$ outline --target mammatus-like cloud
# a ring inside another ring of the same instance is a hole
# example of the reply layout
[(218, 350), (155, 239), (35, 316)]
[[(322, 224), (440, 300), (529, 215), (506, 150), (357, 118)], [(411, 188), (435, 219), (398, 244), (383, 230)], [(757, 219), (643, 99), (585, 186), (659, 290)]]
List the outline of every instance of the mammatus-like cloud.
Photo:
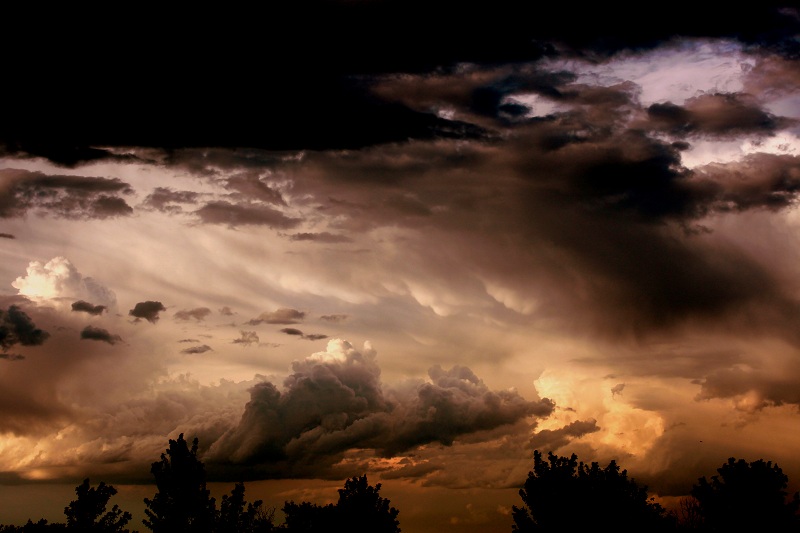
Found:
[(210, 351), (214, 351), (210, 346), (203, 344), (205, 345), (195, 346), (181, 350), (181, 353), (188, 354), (201, 354)]
[(103, 305), (95, 305), (85, 301), (81, 300), (75, 302), (71, 304), (72, 311), (85, 312), (91, 315), (101, 315), (105, 311), (107, 311), (107, 307)]
[(186, 321), (187, 320), (203, 321), (207, 316), (211, 314), (211, 310), (206, 307), (198, 307), (200, 308), (189, 309), (177, 311), (173, 316), (177, 319)]
[(282, 324), (286, 325), (299, 323), (304, 319), (306, 314), (305, 312), (289, 308), (280, 308), (274, 311), (261, 313), (261, 315), (248, 321), (248, 325), (258, 325), (263, 323), (270, 324)]
[(0, 309), (0, 347), (4, 353), (13, 346), (18, 344), (24, 346), (34, 346), (43, 344), (49, 336), (49, 333), (38, 328), (36, 326), (30, 317), (18, 305), (10, 305), (7, 310)]
[(133, 309), (129, 310), (129, 315), (137, 318), (135, 320), (144, 319), (154, 324), (159, 320), (159, 312), (167, 310), (160, 301), (146, 301), (137, 303)]
[(69, 219), (99, 219), (131, 215), (133, 210), (119, 194), (131, 194), (133, 191), (130, 185), (116, 178), (83, 177), (79, 176), (53, 175), (14, 169), (0, 169), (0, 217), (5, 218), (22, 216), (31, 211)]
[(94, 308), (101, 307), (113, 310), (116, 306), (116, 297), (113, 291), (107, 288), (91, 277), (84, 277), (67, 258), (60, 256), (43, 263), (36, 261), (32, 261), (27, 268), (26, 275), (17, 278), (11, 285), (18, 290), (19, 294), (35, 300), (58, 299), (62, 298), (79, 299), (79, 301), (72, 304), (72, 310), (90, 312), (87, 306), (88, 301), (99, 302)]
[(248, 346), (259, 343), (259, 338), (256, 332), (252, 331), (240, 331), (240, 337), (231, 342), (237, 344), (242, 344)]
[(119, 335), (113, 334), (103, 328), (87, 325), (80, 333), (80, 339), (101, 341), (113, 345), (123, 340)]
[(285, 379), (283, 393), (270, 382), (259, 383), (251, 389), (251, 398), (237, 427), (229, 431), (211, 446), (207, 458), (217, 469), (249, 467), (269, 476), (318, 476), (338, 461), (348, 449), (372, 449), (387, 457), (408, 451), (417, 446), (434, 442), (449, 445), (460, 437), (513, 424), (527, 417), (545, 417), (552, 413), (555, 405), (549, 399), (527, 401), (514, 391), (492, 391), (467, 368), (457, 366), (447, 371), (437, 366), (429, 371), (430, 380), (409, 385), (401, 389), (384, 391), (375, 352), (368, 343), (360, 352), (345, 340), (333, 339), (328, 342), (327, 350), (292, 363), (293, 373)]

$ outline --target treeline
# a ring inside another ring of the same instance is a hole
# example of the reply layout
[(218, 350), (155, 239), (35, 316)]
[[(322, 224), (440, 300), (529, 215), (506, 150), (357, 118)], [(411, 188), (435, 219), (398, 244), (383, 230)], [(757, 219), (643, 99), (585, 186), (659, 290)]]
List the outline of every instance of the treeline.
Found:
[[(603, 468), (595, 462), (589, 464), (578, 461), (577, 456), (563, 457), (548, 453), (546, 460), (538, 450), (534, 452), (534, 464), (520, 493), (523, 505), (512, 507), (512, 533), (545, 533), (609, 528), (622, 533), (647, 531), (657, 533), (744, 531), (800, 532), (800, 494), (787, 494), (788, 478), (777, 465), (761, 460), (750, 462), (730, 457), (709, 480), (702, 476), (691, 489), (691, 495), (681, 500), (679, 510), (667, 510), (648, 495), (647, 487), (639, 484), (613, 461)], [(150, 468), (157, 484), (154, 498), (145, 498), (145, 527), (155, 533), (317, 533), (335, 531), (358, 533), (400, 533), (398, 510), (380, 495), (381, 484), (369, 485), (366, 475), (346, 480), (336, 503), (322, 506), (313, 503), (286, 501), (281, 509), (285, 518), (280, 525), (275, 522), (276, 509), (264, 507), (262, 500), (246, 501), (244, 483), (236, 483), (230, 493), (222, 496), (219, 506), (206, 487), (205, 467), (197, 456), (198, 440), (194, 439), (191, 448), (182, 433)], [(133, 516), (116, 505), (108, 509), (109, 499), (117, 493), (115, 488), (102, 482), (94, 488), (87, 479), (75, 489), (77, 498), (64, 508), (65, 523), (49, 523), (43, 519), (20, 526), (0, 525), (0, 533), (31, 533), (61, 531), (88, 533), (132, 533), (127, 527)]]

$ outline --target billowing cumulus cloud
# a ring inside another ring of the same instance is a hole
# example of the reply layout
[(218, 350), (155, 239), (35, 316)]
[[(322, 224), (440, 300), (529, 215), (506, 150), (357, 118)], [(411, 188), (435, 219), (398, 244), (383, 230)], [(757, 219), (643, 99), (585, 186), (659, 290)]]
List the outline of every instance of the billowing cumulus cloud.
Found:
[(173, 315), (175, 319), (187, 321), (188, 320), (203, 321), (207, 316), (211, 314), (211, 310), (206, 307), (197, 307), (199, 308), (186, 309), (178, 311)]
[(274, 476), (295, 475), (307, 476), (320, 474), (341, 459), (346, 450), (370, 448), (385, 456), (391, 456), (434, 441), (448, 446), (460, 437), (509, 425), (528, 417), (547, 417), (555, 407), (549, 399), (527, 401), (514, 391), (492, 391), (466, 367), (457, 366), (447, 370), (437, 366), (429, 370), (430, 381), (416, 383), (399, 390), (383, 390), (375, 352), (368, 343), (360, 352), (345, 340), (330, 340), (327, 349), (292, 364), (293, 373), (285, 379), (283, 392), (267, 381), (253, 387), (250, 400), (238, 426), (225, 434), (209, 450), (208, 460), (220, 468), (247, 465)]
[(144, 301), (136, 304), (133, 309), (129, 310), (129, 315), (135, 317), (137, 320), (144, 319), (152, 323), (158, 322), (159, 317), (159, 313), (167, 310), (162, 303), (158, 301)]
[(131, 215), (133, 210), (119, 194), (129, 194), (133, 192), (130, 185), (116, 178), (108, 178), (56, 175), (47, 175), (39, 172), (11, 169), (0, 169), (0, 217), (6, 218), (22, 216), (30, 211), (68, 219), (99, 219)]
[[(19, 294), (34, 300), (57, 299), (79, 299), (83, 301), (100, 302), (94, 305), (103, 306), (108, 309), (116, 308), (116, 296), (112, 291), (93, 278), (82, 275), (72, 263), (66, 257), (58, 256), (44, 263), (37, 261), (32, 261), (27, 268), (25, 276), (18, 277), (10, 284), (18, 290)], [(80, 303), (79, 308), (74, 310), (87, 311)]]
[(29, 346), (42, 345), (49, 336), (49, 333), (37, 327), (28, 314), (17, 305), (11, 305), (5, 310), (0, 309), (0, 346), (3, 352), (7, 352), (12, 347), (16, 345)]
[(101, 315), (105, 311), (107, 311), (107, 307), (104, 305), (95, 305), (89, 302), (83, 300), (79, 300), (71, 304), (72, 311), (81, 312), (85, 312), (91, 315)]
[(256, 325), (264, 323), (269, 324), (295, 324), (301, 322), (305, 317), (306, 313), (295, 309), (287, 308), (280, 308), (271, 312), (265, 312), (257, 317), (250, 320), (247, 324)]
[(181, 350), (181, 353), (188, 354), (201, 354), (210, 351), (214, 350), (209, 346), (204, 344), (204, 345), (195, 346)]
[(109, 331), (103, 328), (88, 325), (80, 332), (80, 339), (92, 340), (105, 342), (112, 345), (122, 341), (122, 338), (118, 335), (110, 333)]

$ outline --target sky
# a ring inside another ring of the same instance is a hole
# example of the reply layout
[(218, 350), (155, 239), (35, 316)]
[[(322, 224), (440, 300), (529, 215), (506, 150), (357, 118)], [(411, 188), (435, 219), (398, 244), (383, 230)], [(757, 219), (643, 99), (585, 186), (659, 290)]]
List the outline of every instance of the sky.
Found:
[(701, 476), (711, 476), (729, 457), (776, 462), (800, 490), (800, 214), (800, 11), (771, 2), (725, 11), (626, 11), (606, 6), (584, 8), (478, 3), (468, 11), (454, 3), (317, 1), (271, 12), (138, 12), (122, 17), (71, 12), (25, 13), (5, 36), (0, 146), (0, 523), (63, 519), (63, 509), (84, 477), (113, 484), (140, 531), (144, 497), (154, 494), (149, 466), (179, 434), (195, 438), (217, 498), (243, 479), (249, 498), (279, 508), (285, 500), (333, 502), (345, 478), (365, 474), (398, 509), (403, 532), (507, 530), (536, 449), (604, 464), (613, 459), (664, 505), (674, 505)]

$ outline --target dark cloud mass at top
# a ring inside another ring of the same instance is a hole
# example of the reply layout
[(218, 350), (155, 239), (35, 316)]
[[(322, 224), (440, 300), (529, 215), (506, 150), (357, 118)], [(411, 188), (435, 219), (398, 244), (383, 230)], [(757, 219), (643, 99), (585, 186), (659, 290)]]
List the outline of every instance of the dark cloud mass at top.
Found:
[[(403, 72), (422, 73), (471, 63), (485, 65), (533, 61), (549, 55), (603, 57), (623, 49), (648, 49), (677, 35), (700, 37), (727, 37), (768, 48), (787, 57), (798, 57), (796, 14), (778, 9), (784, 5), (765, 1), (735, 10), (706, 9), (692, 4), (688, 11), (677, 7), (661, 10), (658, 17), (604, 4), (588, 4), (578, 7), (556, 4), (522, 4), (510, 1), (470, 4), (390, 1), (350, 2), (345, 0), (271, 6), (269, 19), (277, 22), (268, 33), (260, 30), (261, 14), (224, 10), (210, 14), (165, 11), (157, 22), (147, 19), (151, 39), (138, 39), (143, 13), (107, 25), (76, 12), (53, 13), (50, 22), (22, 14), (3, 36), (5, 46), (18, 52), (6, 64), (7, 78), (14, 81), (2, 87), (2, 100), (14, 102), (0, 128), (0, 140), (7, 154), (44, 156), (65, 166), (110, 156), (105, 147), (254, 147), (277, 150), (354, 148), (408, 140), (481, 135), (480, 128), (411, 109), (395, 101), (373, 98), (367, 89), (370, 76)], [(144, 79), (133, 79), (115, 65), (119, 57), (137, 56), (162, 83), (155, 87)], [(39, 20), (36, 28), (61, 44), (44, 53), (35, 48), (23, 49), (14, 45), (34, 29), (25, 20)], [(236, 23), (237, 31), (223, 40), (211, 40), (203, 27)], [(83, 64), (70, 60), (96, 41), (105, 43), (101, 48), (92, 46), (95, 62)], [(49, 79), (70, 78), (56, 91), (49, 90)], [(265, 56), (270, 58), (258, 76), (251, 67)], [(304, 47), (284, 46), (298, 35), (303, 35)], [(190, 73), (205, 72), (204, 84), (196, 84)], [(498, 98), (489, 95), (489, 106), (495, 106)], [(506, 105), (506, 113), (515, 114), (514, 105)], [(273, 82), (259, 83), (264, 74)], [(171, 58), (180, 51), (180, 63)]]

